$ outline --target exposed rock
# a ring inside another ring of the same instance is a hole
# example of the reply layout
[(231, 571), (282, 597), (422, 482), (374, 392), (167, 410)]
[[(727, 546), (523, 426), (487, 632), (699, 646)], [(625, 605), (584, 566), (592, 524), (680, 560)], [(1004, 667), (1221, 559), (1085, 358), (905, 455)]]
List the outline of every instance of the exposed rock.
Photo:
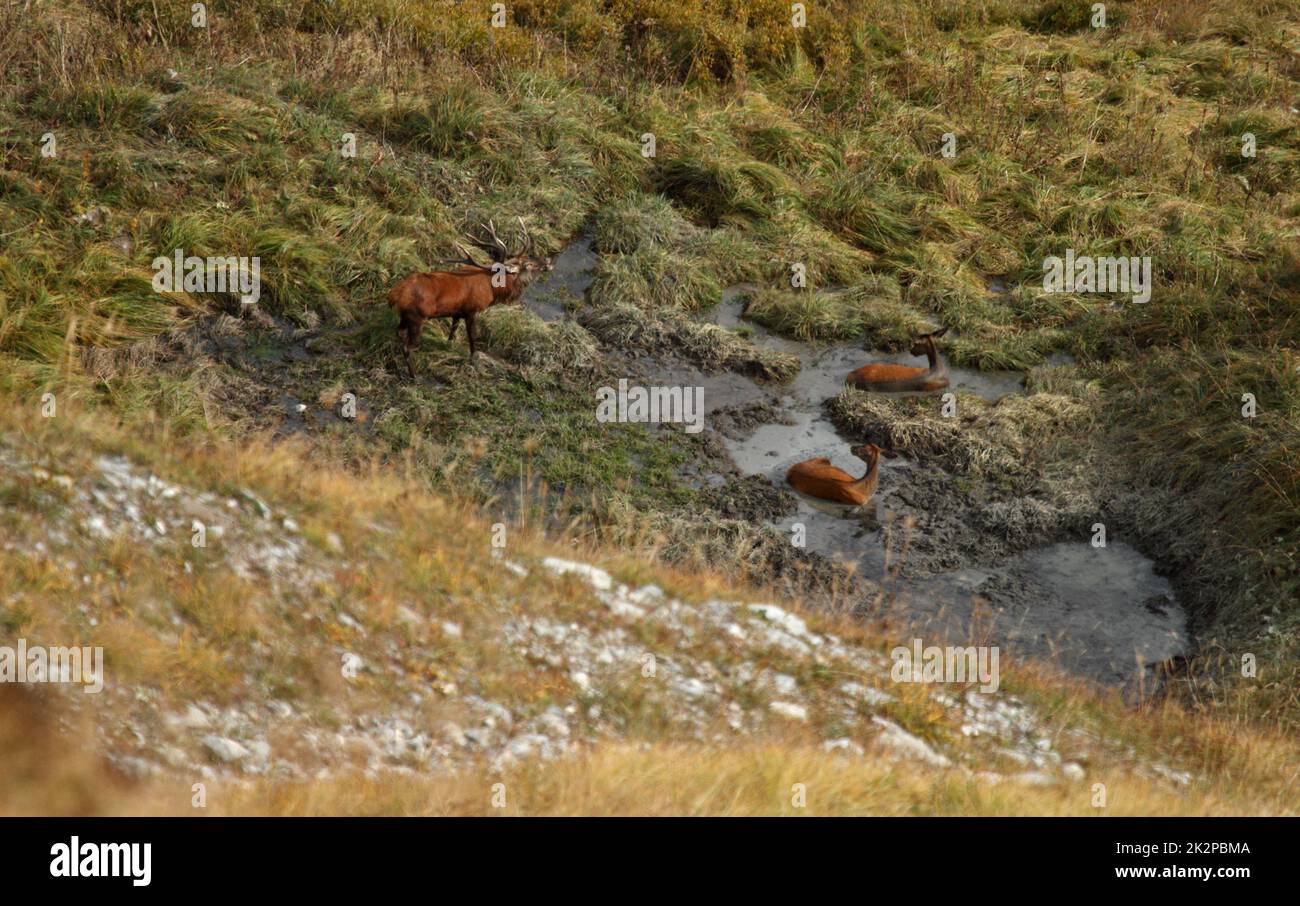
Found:
[(889, 720), (874, 715), (872, 721), (884, 730), (877, 738), (880, 743), (898, 754), (911, 758), (915, 758), (933, 766), (946, 767), (951, 765), (950, 759), (934, 751), (928, 743)]
[(558, 575), (575, 573), (587, 579), (593, 587), (599, 590), (608, 591), (613, 587), (613, 581), (611, 576), (603, 570), (588, 564), (552, 557), (548, 557), (543, 560), (543, 567)]
[(865, 754), (863, 747), (853, 740), (846, 737), (839, 738), (825, 741), (822, 746), (823, 750), (827, 752), (837, 752), (856, 755), (860, 756)]
[(227, 738), (213, 735), (207, 735), (202, 738), (201, 742), (210, 754), (220, 761), (228, 763), (238, 761), (248, 757), (251, 753), (248, 749), (238, 742)]
[(166, 722), (169, 726), (186, 729), (204, 729), (210, 726), (210, 720), (207, 714), (195, 705), (191, 703), (183, 714), (167, 716)]
[(805, 706), (794, 703), (782, 701), (774, 701), (769, 704), (769, 708), (773, 713), (786, 718), (806, 722), (808, 718), (808, 712)]

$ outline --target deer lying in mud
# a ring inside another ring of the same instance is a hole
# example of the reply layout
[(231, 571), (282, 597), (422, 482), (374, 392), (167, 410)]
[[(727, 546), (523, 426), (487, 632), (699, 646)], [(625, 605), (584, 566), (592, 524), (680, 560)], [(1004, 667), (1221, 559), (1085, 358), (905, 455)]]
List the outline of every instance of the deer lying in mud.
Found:
[(924, 368), (886, 363), (875, 363), (864, 366), (852, 372), (846, 379), (846, 383), (863, 390), (879, 392), (929, 392), (944, 389), (949, 385), (946, 363), (937, 351), (934, 340), (944, 335), (949, 328), (945, 328), (917, 337), (909, 353), (914, 356), (927, 355), (928, 367)]
[[(505, 243), (497, 236), (494, 225), (490, 221), (487, 227), (488, 240), (474, 239), (474, 243), (492, 255), (493, 265), (477, 265), (463, 245), (457, 244), (465, 262), (453, 270), (411, 274), (394, 286), (387, 296), (388, 304), (398, 312), (400, 318), (397, 334), (410, 377), (415, 378), (410, 352), (417, 343), (425, 321), (437, 318), (452, 318), (447, 339), (453, 339), (460, 322), (465, 321), (472, 363), (476, 356), (476, 317), (493, 304), (518, 302), (525, 286), (541, 272), (553, 269), (552, 259), (509, 254)], [(524, 231), (524, 244), (528, 243), (527, 229), (521, 217), (520, 224)]]
[(897, 455), (891, 450), (887, 452), (874, 443), (852, 447), (850, 452), (867, 463), (866, 473), (860, 478), (856, 478), (832, 465), (828, 458), (822, 457), (797, 463), (789, 469), (786, 476), (789, 484), (800, 492), (822, 499), (845, 504), (862, 505), (869, 501), (876, 489), (879, 477), (879, 459), (882, 454), (892, 458)]

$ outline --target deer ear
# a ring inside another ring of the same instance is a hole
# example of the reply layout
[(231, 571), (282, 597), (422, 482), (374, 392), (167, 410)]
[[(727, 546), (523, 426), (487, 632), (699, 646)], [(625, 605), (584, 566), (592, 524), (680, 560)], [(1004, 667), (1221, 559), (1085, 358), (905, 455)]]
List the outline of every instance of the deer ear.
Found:
[(505, 271), (506, 269), (507, 273), (516, 274), (520, 272), (520, 267), (517, 265), (506, 266)]

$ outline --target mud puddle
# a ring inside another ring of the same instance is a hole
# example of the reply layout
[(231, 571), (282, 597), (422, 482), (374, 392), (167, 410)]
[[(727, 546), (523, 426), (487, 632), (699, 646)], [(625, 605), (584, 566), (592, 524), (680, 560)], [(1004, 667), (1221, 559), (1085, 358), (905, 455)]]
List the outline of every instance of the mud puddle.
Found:
[(563, 320), (569, 316), (569, 307), (583, 299), (592, 281), (600, 256), (593, 249), (593, 235), (585, 231), (578, 239), (564, 248), (553, 260), (553, 270), (543, 274), (523, 291), (523, 302), (527, 308), (537, 314), (544, 322), (551, 323)]
[(1065, 542), (1022, 553), (992, 567), (969, 567), (909, 581), (902, 588), (893, 588), (885, 614), (908, 623), (914, 631), (935, 642), (998, 644), (1014, 656), (1048, 661), (1065, 670), (1121, 687), (1131, 694), (1153, 689), (1152, 667), (1187, 650), (1186, 616), (1175, 600), (1171, 583), (1156, 573), (1152, 562), (1132, 547), (1115, 541), (1096, 549), (1086, 542)]
[[(998, 644), (1017, 656), (1043, 659), (1099, 681), (1132, 689), (1147, 683), (1151, 667), (1187, 648), (1186, 619), (1167, 582), (1143, 554), (1119, 542), (1098, 550), (1085, 543), (1053, 543), (1028, 551), (1009, 548), (977, 525), (971, 503), (949, 491), (959, 478), (902, 458), (883, 459), (878, 495), (863, 508), (846, 507), (803, 496), (787, 486), (784, 473), (796, 462), (822, 456), (850, 474), (861, 475), (866, 465), (848, 452), (852, 441), (840, 435), (822, 405), (843, 391), (846, 374), (872, 360), (923, 366), (924, 359), (847, 344), (815, 345), (779, 336), (743, 318), (743, 296), (754, 287), (729, 287), (706, 320), (739, 333), (758, 346), (798, 356), (802, 368), (788, 385), (763, 384), (736, 372), (709, 373), (665, 351), (663, 355), (625, 357), (630, 369), (647, 383), (703, 388), (707, 424), (743, 479), (701, 465), (701, 476), (682, 476), (691, 485), (730, 486), (731, 517), (771, 526), (793, 542), (802, 535), (803, 549), (841, 563), (881, 589), (882, 616), (914, 628), (930, 642)], [(525, 303), (549, 323), (569, 316), (564, 302), (584, 298), (598, 259), (585, 235), (557, 257), (555, 270), (527, 290)], [(992, 401), (1025, 391), (1024, 376), (1017, 372), (982, 372), (949, 365), (951, 387)], [(776, 518), (770, 494), (749, 493), (758, 477), (794, 501), (794, 509)], [(1064, 354), (1050, 364), (1068, 364)]]

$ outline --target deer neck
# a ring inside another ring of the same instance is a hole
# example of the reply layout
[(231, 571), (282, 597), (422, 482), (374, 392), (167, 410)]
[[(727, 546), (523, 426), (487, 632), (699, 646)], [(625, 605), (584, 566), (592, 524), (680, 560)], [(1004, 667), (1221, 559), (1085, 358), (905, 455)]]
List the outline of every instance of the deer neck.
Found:
[(864, 475), (850, 484), (850, 487), (865, 491), (875, 486), (878, 477), (879, 453), (871, 453), (867, 465), (867, 469)]
[(946, 376), (947, 372), (947, 368), (946, 363), (938, 352), (933, 339), (928, 339), (926, 347), (926, 352), (928, 363), (928, 371), (931, 376)]
[(492, 285), (493, 299), (494, 303), (506, 302), (512, 300), (521, 292), (523, 285), (520, 275), (502, 272), (503, 282), (499, 287), (494, 281)]

